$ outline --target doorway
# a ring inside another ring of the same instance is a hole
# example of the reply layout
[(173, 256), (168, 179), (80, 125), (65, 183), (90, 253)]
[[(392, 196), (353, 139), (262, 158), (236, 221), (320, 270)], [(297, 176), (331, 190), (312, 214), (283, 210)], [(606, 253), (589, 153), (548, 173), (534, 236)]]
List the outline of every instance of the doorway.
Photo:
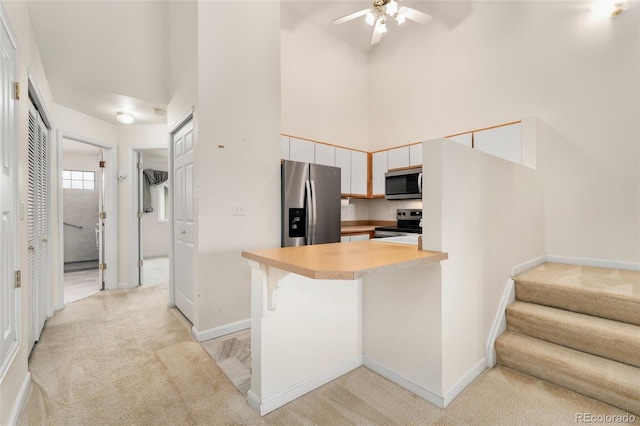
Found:
[(117, 194), (116, 190), (117, 148), (105, 143), (65, 132), (58, 131), (58, 165), (60, 178), (58, 196), (59, 236), (60, 284), (58, 291), (58, 310), (66, 304), (104, 290), (117, 288), (117, 248), (115, 244), (117, 240)]
[(103, 148), (64, 138), (63, 145), (62, 177), (63, 209), (63, 242), (64, 304), (70, 303), (92, 295), (105, 289), (104, 281), (105, 275), (100, 268), (102, 257), (102, 233), (100, 215), (104, 202), (104, 178), (101, 166), (104, 162), (105, 153)]
[(170, 209), (171, 198), (170, 194), (169, 151), (166, 145), (130, 147), (131, 168), (130, 191), (132, 195), (130, 202), (130, 221), (133, 225), (130, 235), (130, 246), (134, 255), (130, 257), (129, 272), (129, 286), (152, 286), (159, 285), (169, 287), (169, 261), (171, 234)]

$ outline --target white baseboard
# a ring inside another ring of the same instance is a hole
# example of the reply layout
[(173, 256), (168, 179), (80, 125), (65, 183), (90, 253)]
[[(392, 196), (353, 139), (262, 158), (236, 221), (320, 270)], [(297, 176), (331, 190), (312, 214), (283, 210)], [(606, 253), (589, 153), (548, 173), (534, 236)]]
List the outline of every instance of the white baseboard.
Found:
[(546, 260), (547, 262), (562, 263), (580, 266), (586, 266), (616, 269), (636, 271), (640, 271), (640, 263), (603, 260), (599, 259), (585, 258), (569, 257), (565, 256), (547, 255)]
[(327, 383), (347, 373), (363, 364), (363, 356), (359, 355), (351, 359), (316, 376), (303, 381), (260, 401), (255, 393), (249, 390), (248, 397), (250, 406), (262, 416), (278, 408)]
[(458, 380), (451, 388), (444, 393), (444, 408), (451, 402), (470, 384), (487, 368), (487, 359), (483, 357), (478, 361), (461, 377)]
[(412, 380), (392, 370), (378, 362), (364, 355), (364, 366), (402, 387), (417, 395), (440, 408), (444, 408), (445, 404), (444, 396), (415, 382)]
[(511, 275), (512, 277), (520, 274), (526, 271), (536, 267), (546, 262), (546, 257), (545, 255), (535, 258), (514, 266), (511, 269)]
[(10, 414), (8, 421), (8, 425), (13, 426), (17, 424), (19, 417), (21, 413), (28, 394), (29, 389), (31, 384), (31, 373), (27, 371), (24, 379), (19, 391), (15, 402)]
[(118, 289), (132, 289), (137, 287), (137, 285), (136, 284), (122, 283), (118, 283), (117, 286)]
[(505, 287), (494, 321), (485, 349), (486, 366), (490, 368), (494, 367), (496, 363), (495, 342), (499, 335), (503, 333), (507, 329), (506, 318), (506, 309), (509, 304), (515, 301), (515, 287), (513, 279), (509, 279)]
[(195, 327), (192, 327), (192, 336), (199, 342), (212, 339), (236, 332), (247, 329), (251, 328), (251, 318), (243, 320), (221, 326), (202, 331), (198, 331)]

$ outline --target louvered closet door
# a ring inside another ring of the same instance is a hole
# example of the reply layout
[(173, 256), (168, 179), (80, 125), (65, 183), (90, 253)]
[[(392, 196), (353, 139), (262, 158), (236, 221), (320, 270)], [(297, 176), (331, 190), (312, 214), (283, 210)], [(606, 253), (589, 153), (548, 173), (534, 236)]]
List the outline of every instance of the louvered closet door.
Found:
[(28, 173), (28, 195), (27, 199), (28, 233), (28, 250), (27, 273), (30, 290), (30, 297), (32, 326), (29, 331), (29, 347), (32, 348), (34, 343), (39, 339), (46, 317), (45, 293), (48, 288), (48, 222), (47, 218), (48, 206), (48, 132), (35, 107), (31, 104), (29, 112)]

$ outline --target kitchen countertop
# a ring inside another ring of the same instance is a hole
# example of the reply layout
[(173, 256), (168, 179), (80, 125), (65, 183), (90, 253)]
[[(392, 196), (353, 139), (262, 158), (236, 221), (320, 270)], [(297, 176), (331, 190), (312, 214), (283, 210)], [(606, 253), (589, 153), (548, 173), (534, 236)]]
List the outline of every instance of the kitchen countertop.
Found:
[(370, 232), (374, 231), (376, 227), (381, 225), (359, 225), (355, 226), (351, 226), (341, 227), (341, 234), (345, 234), (360, 233)]
[(360, 241), (348, 243), (336, 243), (307, 246), (242, 251), (242, 256), (256, 262), (315, 279), (344, 280), (352, 280), (359, 279), (376, 271), (402, 269), (422, 263), (437, 262), (448, 259), (448, 253), (418, 250), (416, 246), (412, 245), (373, 241)]

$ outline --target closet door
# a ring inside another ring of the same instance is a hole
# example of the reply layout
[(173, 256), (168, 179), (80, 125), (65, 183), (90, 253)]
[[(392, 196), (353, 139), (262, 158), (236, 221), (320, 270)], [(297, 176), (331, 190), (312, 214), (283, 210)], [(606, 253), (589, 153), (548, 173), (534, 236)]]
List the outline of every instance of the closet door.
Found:
[(48, 207), (49, 155), (48, 130), (35, 107), (31, 105), (29, 111), (28, 126), (29, 130), (28, 141), (28, 175), (27, 218), (28, 224), (27, 239), (28, 249), (27, 270), (28, 282), (30, 287), (31, 325), (29, 332), (29, 349), (38, 341), (46, 318), (46, 292), (49, 287), (48, 279), (49, 275), (48, 266)]

